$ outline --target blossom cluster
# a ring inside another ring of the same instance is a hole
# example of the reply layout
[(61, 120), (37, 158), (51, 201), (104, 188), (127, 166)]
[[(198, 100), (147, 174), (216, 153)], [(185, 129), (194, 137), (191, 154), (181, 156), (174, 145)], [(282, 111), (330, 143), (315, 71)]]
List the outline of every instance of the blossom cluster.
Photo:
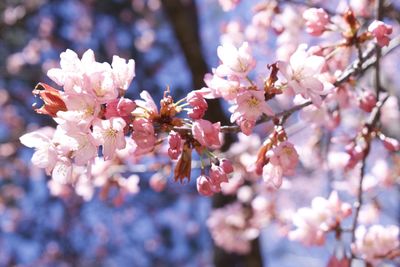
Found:
[(311, 208), (300, 208), (293, 217), (293, 223), (297, 228), (289, 233), (289, 239), (301, 242), (306, 245), (320, 245), (324, 244), (326, 238), (325, 234), (330, 231), (338, 227), (342, 221), (352, 213), (351, 204), (341, 202), (337, 192), (333, 191), (328, 199), (317, 197), (312, 200)]

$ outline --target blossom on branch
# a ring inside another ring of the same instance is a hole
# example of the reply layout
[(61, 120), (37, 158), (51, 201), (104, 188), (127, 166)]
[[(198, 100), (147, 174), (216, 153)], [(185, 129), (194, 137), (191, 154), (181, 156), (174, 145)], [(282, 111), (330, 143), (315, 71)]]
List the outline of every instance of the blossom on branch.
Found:
[(321, 95), (327, 94), (328, 90), (332, 88), (331, 84), (327, 82), (323, 83), (319, 76), (326, 60), (321, 56), (309, 55), (306, 51), (306, 46), (301, 45), (290, 58), (289, 63), (282, 61), (278, 62), (278, 68), (285, 78), (287, 82), (287, 88), (293, 91), (294, 94), (299, 94), (307, 99), (311, 99), (314, 105), (319, 106), (321, 105), (322, 101)]
[(390, 253), (400, 249), (399, 232), (399, 227), (394, 225), (387, 226), (385, 227), (381, 225), (373, 225), (367, 229), (363, 224), (356, 229), (355, 236), (356, 238), (355, 243), (352, 244), (352, 249), (355, 254), (358, 255), (370, 263), (377, 263), (383, 259), (390, 258)]
[(392, 33), (393, 29), (393, 27), (381, 21), (375, 20), (369, 25), (368, 30), (375, 37), (377, 42), (380, 47), (383, 47), (388, 45), (391, 39), (387, 36)]
[(303, 12), (303, 17), (306, 21), (306, 27), (307, 25), (306, 31), (312, 35), (315, 36), (320, 36), (326, 29), (326, 27), (329, 22), (329, 17), (325, 10), (321, 8), (309, 8)]
[(219, 46), (217, 50), (218, 56), (222, 63), (216, 70), (216, 74), (222, 77), (232, 75), (236, 76), (240, 78), (245, 78), (250, 71), (255, 67), (256, 63), (252, 55), (252, 52), (250, 46), (246, 41), (238, 49), (231, 44), (224, 44), (223, 46)]

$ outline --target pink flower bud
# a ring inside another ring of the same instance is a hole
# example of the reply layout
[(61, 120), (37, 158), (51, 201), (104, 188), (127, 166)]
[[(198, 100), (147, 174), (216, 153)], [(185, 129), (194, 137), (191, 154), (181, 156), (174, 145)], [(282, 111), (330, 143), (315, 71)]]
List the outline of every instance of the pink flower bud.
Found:
[(229, 174), (233, 172), (234, 171), (231, 161), (228, 159), (224, 158), (220, 160), (220, 166), (226, 174)]
[(121, 97), (122, 98), (112, 100), (111, 102), (107, 103), (105, 113), (105, 117), (108, 119), (112, 117), (122, 117), (128, 124), (131, 117), (131, 113), (136, 107), (136, 103), (133, 101), (129, 99)]
[(393, 30), (392, 26), (388, 25), (381, 21), (375, 20), (369, 25), (368, 30), (375, 37), (377, 42), (379, 46), (383, 47), (388, 45), (391, 39), (387, 36), (391, 34)]
[(150, 178), (149, 183), (150, 186), (154, 191), (159, 192), (163, 191), (165, 189), (167, 182), (166, 176), (161, 173), (156, 173)]
[(136, 107), (136, 103), (133, 101), (129, 99), (121, 97), (118, 102), (117, 106), (117, 110), (121, 117), (123, 117), (131, 115), (131, 113)]
[(178, 158), (182, 151), (182, 139), (179, 133), (175, 132), (176, 131), (171, 131), (168, 138), (169, 147), (168, 150), (168, 154), (171, 159), (175, 160)]
[(214, 185), (217, 187), (219, 192), (220, 188), (220, 183), (224, 182), (228, 182), (228, 177), (224, 170), (223, 171), (222, 167), (212, 164), (210, 171), (210, 179)]
[(188, 116), (193, 119), (198, 120), (196, 119), (201, 119), (204, 115), (208, 107), (208, 105), (201, 92), (197, 91), (193, 91), (187, 95), (187, 100), (188, 104), (194, 108), (188, 112)]
[(243, 134), (248, 135), (250, 135), (252, 133), (253, 129), (255, 126), (256, 122), (253, 120), (248, 120), (243, 117), (240, 117), (236, 122), (240, 127)]
[(314, 36), (319, 36), (326, 30), (326, 26), (329, 22), (329, 17), (325, 10), (321, 8), (311, 8), (304, 11), (303, 16), (303, 17), (306, 21), (306, 25), (307, 27), (306, 31), (310, 34)]
[(382, 140), (384, 145), (384, 146), (388, 151), (392, 152), (396, 152), (400, 150), (400, 145), (399, 141), (393, 138), (387, 137), (386, 137)]
[(202, 195), (205, 196), (210, 196), (214, 194), (212, 187), (213, 187), (209, 177), (205, 176), (206, 175), (202, 175), (198, 177), (196, 183), (198, 192)]
[(370, 113), (375, 106), (377, 101), (375, 94), (370, 91), (364, 91), (360, 99), (359, 100), (359, 107), (363, 110)]

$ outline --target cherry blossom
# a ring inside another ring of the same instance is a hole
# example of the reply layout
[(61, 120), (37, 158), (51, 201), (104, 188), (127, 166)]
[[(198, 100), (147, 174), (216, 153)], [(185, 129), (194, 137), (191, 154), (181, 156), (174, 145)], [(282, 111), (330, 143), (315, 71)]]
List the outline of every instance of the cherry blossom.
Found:
[(201, 120), (196, 120), (193, 124), (192, 129), (193, 137), (202, 145), (206, 147), (217, 147), (221, 146), (221, 143), (219, 137), (220, 123), (218, 122), (213, 124), (209, 121), (208, 120), (200, 119)]
[(54, 133), (54, 129), (50, 128), (43, 128), (43, 129), (25, 134), (22, 136), (20, 138), (21, 143), (28, 147), (36, 149), (33, 155), (31, 160), (34, 165), (40, 168), (44, 168), (48, 174), (52, 171), (57, 161), (57, 155), (56, 146), (52, 142), (52, 137)]
[(170, 158), (176, 160), (181, 153), (182, 151), (182, 139), (179, 134), (179, 133), (172, 131), (171, 131), (168, 137), (169, 148), (168, 149), (168, 154)]
[(192, 108), (188, 113), (188, 116), (193, 119), (201, 119), (204, 115), (208, 107), (208, 105), (203, 96), (201, 92), (197, 91), (192, 91), (194, 92), (189, 93), (187, 97), (187, 101)]
[(305, 10), (303, 14), (303, 17), (306, 21), (306, 27), (307, 25), (306, 31), (312, 35), (315, 36), (320, 36), (326, 29), (326, 27), (329, 22), (329, 17), (325, 10), (321, 8), (311, 8), (306, 10)]
[(99, 144), (103, 146), (103, 155), (106, 160), (112, 159), (115, 155), (117, 149), (121, 149), (125, 148), (126, 142), (124, 136), (123, 130), (126, 124), (124, 120), (120, 118), (113, 117), (107, 120), (102, 120), (98, 119), (94, 121), (93, 126), (93, 135), (95, 139)]
[(356, 229), (356, 241), (352, 245), (352, 251), (367, 261), (371, 263), (376, 263), (393, 251), (399, 249), (400, 244), (399, 237), (399, 228), (394, 225), (385, 226), (379, 225), (373, 225), (367, 229), (363, 224)]
[(127, 63), (125, 59), (121, 58), (118, 56), (113, 56), (112, 65), (111, 63), (115, 84), (118, 89), (127, 90), (132, 80), (135, 76), (135, 62), (133, 59), (129, 59)]
[(282, 184), (282, 180), (283, 176), (289, 176), (293, 175), (299, 160), (299, 156), (292, 143), (286, 142), (281, 143), (273, 149), (268, 151), (266, 155), (270, 162), (264, 166), (262, 172), (263, 178), (267, 183), (271, 183), (274, 187), (279, 188)]
[(137, 148), (135, 152), (137, 154), (147, 153), (147, 152), (152, 150), (156, 141), (155, 133), (153, 124), (148, 119), (140, 118), (139, 119), (135, 119), (132, 123), (133, 132), (131, 136), (137, 146)]
[(210, 196), (214, 194), (213, 185), (212, 180), (211, 182), (210, 177), (203, 175), (199, 176), (196, 181), (197, 189), (197, 190), (201, 195), (206, 196)]
[(388, 45), (391, 39), (387, 36), (391, 34), (393, 30), (392, 26), (389, 25), (381, 21), (375, 20), (369, 25), (368, 30), (368, 31), (372, 33), (376, 40), (379, 46), (383, 47)]
[(229, 11), (233, 9), (239, 4), (241, 0), (219, 0), (219, 3), (224, 11)]
[(311, 99), (315, 105), (320, 106), (322, 102), (321, 95), (325, 95), (330, 88), (331, 85), (327, 84), (324, 87), (324, 83), (318, 78), (325, 63), (325, 59), (323, 57), (307, 54), (305, 46), (299, 46), (295, 53), (290, 58), (289, 64), (280, 60), (279, 65), (279, 69), (287, 81), (287, 87), (295, 93), (300, 95), (307, 99)]
[(289, 239), (299, 241), (306, 245), (323, 245), (325, 242), (325, 233), (333, 229), (339, 225), (341, 221), (351, 214), (351, 206), (347, 203), (342, 203), (339, 198), (337, 192), (333, 191), (328, 199), (317, 197), (312, 200), (311, 208), (300, 208), (293, 216), (293, 223), (297, 228), (289, 233)]
[(231, 122), (235, 122), (239, 118), (249, 121), (257, 121), (262, 114), (265, 114), (269, 116), (273, 116), (275, 114), (265, 101), (264, 96), (264, 92), (260, 91), (252, 90), (247, 91), (243, 92), (237, 96), (236, 101), (236, 105), (232, 106), (230, 110), (233, 112), (231, 118)]
[(252, 52), (250, 46), (246, 41), (238, 49), (231, 44), (224, 44), (223, 46), (219, 46), (217, 50), (218, 56), (223, 63), (216, 69), (216, 74), (222, 77), (230, 75), (236, 76), (240, 78), (245, 78), (248, 73), (254, 68), (256, 63), (252, 55)]

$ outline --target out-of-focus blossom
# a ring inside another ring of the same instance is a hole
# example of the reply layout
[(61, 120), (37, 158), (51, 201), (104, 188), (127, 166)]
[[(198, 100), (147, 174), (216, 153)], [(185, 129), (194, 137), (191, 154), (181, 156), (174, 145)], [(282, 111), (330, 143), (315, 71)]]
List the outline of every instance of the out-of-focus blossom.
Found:
[(351, 208), (350, 204), (341, 202), (336, 191), (333, 191), (328, 199), (317, 197), (312, 200), (311, 207), (301, 208), (293, 215), (293, 223), (297, 228), (289, 233), (289, 239), (298, 241), (306, 245), (323, 245), (325, 242), (325, 233), (332, 230), (340, 224), (342, 220), (349, 216), (351, 213)]
[(306, 21), (306, 27), (307, 25), (306, 31), (310, 34), (314, 36), (320, 36), (326, 30), (326, 26), (329, 22), (329, 17), (325, 10), (322, 8), (309, 8), (303, 12), (303, 17)]
[(241, 254), (245, 254), (249, 252), (251, 248), (251, 241), (259, 236), (259, 229), (247, 224), (246, 216), (243, 207), (238, 202), (213, 211), (207, 221), (207, 225), (216, 244), (218, 246), (229, 252), (233, 252)]
[(355, 233), (356, 239), (352, 245), (352, 249), (355, 254), (370, 263), (375, 264), (382, 260), (382, 259), (387, 258), (389, 253), (397, 249), (398, 250), (400, 245), (399, 236), (399, 227), (394, 225), (387, 226), (385, 227), (381, 225), (373, 225), (367, 229), (363, 224), (357, 228)]
[(400, 150), (400, 142), (397, 140), (393, 138), (388, 137), (384, 137), (382, 141), (383, 141), (383, 144), (386, 149), (391, 152), (396, 152)]
[(226, 12), (231, 10), (235, 8), (240, 2), (242, 0), (219, 0), (219, 3), (223, 10), (224, 11)]
[(379, 46), (383, 47), (388, 45), (391, 39), (387, 36), (392, 33), (393, 29), (393, 27), (381, 21), (375, 20), (369, 25), (368, 30), (375, 37), (377, 42)]
[(160, 192), (164, 190), (166, 186), (167, 182), (167, 176), (160, 172), (158, 172), (151, 176), (151, 177), (149, 181), (149, 184), (152, 189), (157, 192)]
[(256, 124), (256, 121), (254, 120), (248, 120), (243, 117), (239, 117), (236, 121), (236, 122), (239, 126), (243, 134), (247, 135), (251, 135), (254, 128)]
[(197, 190), (201, 195), (206, 196), (210, 196), (214, 194), (213, 185), (213, 184), (208, 176), (202, 175), (198, 177), (196, 181), (197, 189)]
[(271, 183), (274, 187), (279, 188), (282, 184), (282, 178), (287, 175), (289, 176), (293, 175), (299, 160), (299, 156), (296, 150), (292, 144), (286, 141), (281, 143), (276, 147), (270, 150), (266, 154), (267, 158), (269, 159), (269, 163), (263, 167), (263, 178), (267, 183)]
[(363, 110), (367, 112), (371, 112), (372, 110), (376, 105), (377, 101), (376, 97), (374, 93), (370, 91), (364, 91), (358, 101), (359, 107)]
[(224, 172), (228, 174), (232, 173), (234, 170), (232, 163), (229, 159), (224, 158), (220, 160), (220, 165)]

